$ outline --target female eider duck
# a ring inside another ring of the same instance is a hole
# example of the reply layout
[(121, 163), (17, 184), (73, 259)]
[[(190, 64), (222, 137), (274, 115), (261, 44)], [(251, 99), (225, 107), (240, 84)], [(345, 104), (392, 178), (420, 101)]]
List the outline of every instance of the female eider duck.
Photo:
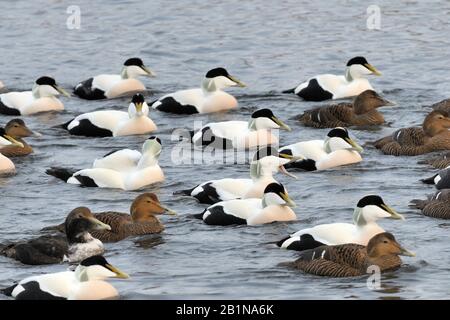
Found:
[(245, 84), (229, 74), (224, 68), (216, 68), (207, 72), (200, 88), (190, 89), (178, 91), (164, 96), (152, 103), (152, 107), (160, 111), (179, 114), (211, 113), (236, 108), (238, 104), (237, 100), (231, 95), (223, 91), (224, 88), (235, 86), (245, 87)]
[(13, 138), (7, 135), (5, 130), (3, 129), (5, 128), (0, 128), (0, 176), (5, 175), (7, 175), (15, 173), (15, 166), (13, 162), (8, 158), (1, 153), (1, 150), (6, 147), (15, 146), (23, 148), (23, 144), (19, 142)]
[(359, 56), (353, 58), (348, 61), (345, 75), (322, 74), (309, 79), (296, 87), (296, 88), (284, 91), (283, 93), (294, 93), (305, 100), (312, 101), (322, 101), (330, 99), (339, 99), (358, 95), (366, 90), (374, 90), (366, 78), (366, 76), (371, 74), (379, 76), (381, 74), (375, 67), (368, 63), (364, 57)]
[(435, 218), (442, 219), (450, 219), (450, 189), (444, 189), (440, 190), (433, 195), (432, 196), (428, 196), (426, 200), (415, 199), (411, 200), (409, 207), (421, 210), (423, 215)]
[(362, 198), (358, 203), (353, 214), (353, 224), (349, 223), (336, 223), (319, 225), (311, 228), (303, 229), (278, 242), (277, 245), (282, 248), (293, 250), (301, 251), (313, 248), (319, 245), (336, 245), (348, 243), (354, 243), (362, 245), (367, 245), (368, 241), (375, 235), (385, 231), (375, 222), (379, 219), (385, 218), (396, 219), (405, 219), (394, 210), (385, 204), (381, 197), (374, 195), (370, 195)]
[(175, 195), (184, 195), (191, 196), (197, 199), (200, 203), (213, 204), (221, 201), (225, 201), (235, 199), (260, 198), (264, 195), (264, 191), (268, 184), (277, 182), (272, 175), (280, 171), (291, 176), (284, 167), (290, 160), (280, 157), (276, 149), (264, 147), (259, 149), (255, 154), (250, 165), (250, 179), (238, 178), (227, 178), (207, 181), (200, 184), (191, 189), (178, 191), (174, 192)]
[(343, 127), (356, 126), (380, 125), (384, 123), (384, 116), (376, 109), (383, 106), (391, 106), (395, 104), (381, 97), (374, 90), (366, 90), (358, 95), (355, 99), (353, 103), (347, 103), (345, 102), (332, 105), (317, 107), (313, 109), (305, 111), (302, 115), (296, 117), (301, 123), (308, 127), (321, 128)]
[(291, 267), (313, 275), (331, 277), (353, 277), (367, 275), (370, 266), (378, 266), (381, 272), (391, 271), (397, 269), (401, 266), (402, 262), (399, 256), (415, 256), (415, 254), (402, 247), (395, 239), (391, 233), (385, 232), (376, 235), (372, 237), (366, 246), (352, 243), (329, 246), (325, 245), (316, 248), (301, 252), (298, 258), (295, 262), (284, 264)]
[(439, 171), (434, 175), (431, 177), (423, 179), (421, 179), (422, 182), (426, 184), (431, 184), (435, 186), (437, 190), (446, 189), (450, 189), (450, 166)]
[(398, 130), (392, 134), (376, 141), (372, 143), (376, 148), (381, 150), (384, 154), (398, 156), (402, 155), (413, 156), (443, 150), (450, 150), (450, 131), (448, 130), (450, 127), (450, 117), (447, 112), (435, 110), (427, 115), (423, 123), (422, 127), (411, 127)]
[(125, 279), (130, 277), (112, 265), (101, 255), (96, 255), (83, 260), (74, 271), (66, 271), (29, 277), (8, 288), (1, 290), (5, 295), (10, 296), (18, 300), (99, 300), (116, 299), (119, 295), (118, 291), (104, 279), (113, 278)]
[(104, 74), (98, 75), (83, 81), (76, 85), (74, 89), (74, 94), (83, 99), (91, 100), (95, 100), (108, 98), (109, 99), (140, 91), (144, 91), (146, 88), (137, 78), (140, 76), (145, 76), (154, 77), (156, 74), (143, 64), (143, 61), (139, 58), (131, 58), (125, 61), (122, 71), (120, 75)]
[(133, 96), (128, 108), (128, 112), (112, 110), (104, 110), (85, 113), (80, 115), (63, 125), (63, 126), (70, 134), (75, 135), (94, 137), (137, 135), (149, 133), (154, 131), (158, 128), (153, 121), (148, 117), (149, 112), (149, 108), (145, 100), (143, 95), (138, 93)]
[(195, 218), (202, 219), (207, 225), (219, 225), (224, 226), (241, 224), (254, 225), (266, 224), (278, 221), (292, 221), (297, 219), (295, 212), (290, 208), (296, 205), (289, 196), (285, 188), (279, 183), (271, 183), (265, 188), (263, 198), (239, 199), (219, 202), (209, 207), (202, 213), (194, 216)]
[(160, 139), (156, 137), (152, 136), (144, 142), (141, 153), (135, 150), (125, 149), (106, 154), (104, 158), (95, 160), (93, 168), (76, 171), (63, 168), (58, 168), (54, 167), (46, 171), (47, 174), (54, 176), (70, 184), (74, 184), (86, 187), (115, 188), (126, 190), (136, 190), (147, 186), (151, 184), (164, 181), (164, 174), (159, 165), (158, 161), (162, 148)]
[(66, 219), (64, 224), (65, 230), (65, 234), (46, 235), (30, 240), (7, 245), (1, 249), (0, 254), (19, 261), (24, 264), (33, 265), (51, 264), (60, 263), (65, 260), (71, 263), (76, 263), (88, 257), (104, 253), (104, 248), (102, 242), (92, 236), (90, 232), (94, 230), (111, 230), (110, 226), (96, 219), (88, 208), (84, 207), (78, 207), (70, 212)]
[(450, 111), (450, 99), (446, 99), (444, 100), (443, 100), (430, 106), (432, 109), (437, 110), (446, 111), (448, 114)]
[(0, 94), (0, 113), (8, 115), (29, 115), (42, 112), (51, 111), (59, 111), (64, 110), (64, 104), (55, 96), (62, 94), (68, 97), (69, 95), (65, 90), (58, 86), (53, 78), (46, 76), (37, 79), (31, 91), (17, 92), (11, 92)]
[(435, 168), (438, 169), (444, 169), (450, 166), (450, 152), (444, 154), (426, 159), (418, 162), (420, 164), (425, 164), (430, 165)]
[(220, 149), (228, 149), (232, 148), (241, 150), (254, 148), (260, 146), (274, 145), (278, 144), (278, 138), (272, 134), (271, 130), (280, 129), (290, 131), (290, 127), (274, 115), (270, 109), (261, 109), (254, 112), (248, 122), (244, 121), (229, 121), (209, 123), (204, 126), (196, 133), (192, 136), (192, 143), (197, 146), (207, 146)]
[(22, 138), (33, 136), (41, 136), (37, 132), (33, 132), (32, 130), (28, 128), (23, 120), (19, 119), (13, 119), (8, 122), (5, 127), (4, 130), (7, 136), (11, 139), (13, 139), (14, 143), (4, 146), (0, 149), (0, 153), (8, 157), (25, 156), (31, 154), (33, 151), (32, 147)]
[[(279, 150), (280, 156), (290, 159), (294, 158), (295, 161), (289, 162), (285, 168), (297, 168), (309, 171), (323, 170), (340, 166), (352, 164), (362, 161), (360, 153), (364, 150), (354, 140), (350, 138), (347, 129), (338, 127), (328, 132), (325, 140), (313, 140), (300, 142), (280, 148)], [(300, 158), (302, 160), (296, 160)]]

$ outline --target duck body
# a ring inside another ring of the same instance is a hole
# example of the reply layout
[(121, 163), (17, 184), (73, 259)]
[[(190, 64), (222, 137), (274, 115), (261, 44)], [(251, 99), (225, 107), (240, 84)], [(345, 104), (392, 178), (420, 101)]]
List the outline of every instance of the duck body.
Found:
[(446, 189), (450, 189), (450, 168), (446, 168), (441, 170), (436, 174), (431, 177), (425, 179), (421, 179), (422, 182), (426, 184), (431, 184), (435, 186), (437, 190)]
[(15, 173), (15, 166), (13, 162), (8, 158), (2, 154), (0, 152), (0, 176), (5, 175), (7, 175)]
[(421, 210), (423, 215), (435, 218), (442, 219), (450, 219), (450, 189), (444, 189), (440, 190), (433, 195), (424, 200), (417, 199), (413, 199), (410, 204), (410, 207)]
[(420, 164), (425, 164), (430, 165), (435, 168), (438, 169), (444, 169), (450, 166), (450, 153), (446, 153), (444, 154), (426, 159), (418, 162)]
[(33, 153), (33, 149), (23, 138), (32, 136), (33, 135), (38, 135), (28, 128), (25, 123), (22, 119), (13, 119), (6, 124), (5, 129), (1, 128), (2, 134), (8, 137), (13, 143), (2, 137), (0, 143), (0, 153), (7, 157), (12, 157), (25, 156)]

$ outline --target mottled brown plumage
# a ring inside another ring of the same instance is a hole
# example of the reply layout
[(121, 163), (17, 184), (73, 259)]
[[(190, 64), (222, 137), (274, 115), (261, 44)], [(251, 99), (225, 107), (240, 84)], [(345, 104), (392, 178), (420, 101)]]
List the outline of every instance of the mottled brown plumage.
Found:
[(435, 110), (439, 110), (444, 111), (448, 113), (450, 113), (450, 99), (446, 99), (432, 105), (431, 108), (433, 108)]
[(448, 167), (449, 165), (450, 167), (450, 153), (446, 153), (438, 156), (432, 157), (428, 159), (422, 160), (417, 163), (422, 164), (427, 164), (432, 166), (437, 169), (443, 169)]
[(411, 202), (409, 206), (413, 208), (419, 209), (424, 215), (435, 218), (444, 219), (450, 219), (450, 189), (443, 189), (430, 196), (426, 200), (414, 199)]
[(23, 147), (16, 145), (11, 145), (1, 148), (0, 151), (3, 155), (9, 157), (24, 156), (29, 154), (33, 152), (33, 148), (25, 142), (23, 138), (31, 136), (34, 134), (25, 124), (23, 120), (19, 119), (13, 119), (6, 124), (5, 129), (6, 134), (13, 138), (17, 141), (23, 144)]
[(354, 103), (342, 103), (319, 107), (306, 111), (298, 117), (298, 120), (306, 126), (318, 128), (346, 127), (353, 126), (380, 125), (384, 123), (384, 116), (376, 110), (379, 107), (388, 105), (392, 105), (392, 103), (382, 98), (374, 90), (366, 90), (355, 98)]
[(335, 277), (353, 277), (367, 274), (368, 268), (373, 265), (377, 265), (382, 272), (399, 268), (402, 262), (398, 255), (407, 255), (412, 256), (413, 254), (400, 246), (396, 241), (392, 234), (386, 232), (375, 235), (369, 242), (367, 247), (355, 244), (348, 244), (329, 246), (324, 245), (314, 249), (303, 251), (295, 262), (291, 263), (290, 266), (311, 274), (322, 276)]
[(428, 114), (423, 123), (422, 127), (413, 127), (401, 129), (396, 131), (392, 134), (376, 141), (373, 144), (376, 148), (381, 150), (385, 154), (398, 156), (403, 155), (411, 156), (423, 154), (436, 151), (446, 150), (450, 150), (450, 131), (448, 130), (450, 127), (450, 118), (448, 113), (444, 111), (437, 111), (436, 110)]

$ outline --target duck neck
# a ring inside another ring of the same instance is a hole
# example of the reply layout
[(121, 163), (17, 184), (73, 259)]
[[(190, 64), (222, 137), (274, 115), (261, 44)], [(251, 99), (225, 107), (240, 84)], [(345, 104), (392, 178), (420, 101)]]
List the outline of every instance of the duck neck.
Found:
[(259, 180), (265, 178), (273, 178), (273, 173), (277, 171), (272, 168), (269, 168), (261, 165), (258, 161), (253, 161), (250, 166), (250, 175), (253, 181)]
[(38, 99), (41, 98), (40, 91), (39, 92), (39, 88), (36, 84), (34, 87), (33, 85), (32, 91), (32, 95), (34, 99)]
[(368, 261), (367, 266), (376, 265), (381, 269), (379, 270), (383, 271), (396, 269), (400, 267), (402, 262), (399, 256), (391, 254), (387, 255), (379, 255), (376, 251), (374, 252), (369, 252), (368, 255)]
[(67, 236), (68, 241), (69, 245), (77, 244), (82, 243), (87, 243), (93, 240), (95, 240), (94, 239), (90, 233), (86, 231), (85, 231), (75, 234), (68, 233)]
[(137, 167), (139, 169), (144, 169), (148, 167), (156, 165), (158, 163), (158, 159), (154, 155), (150, 153), (147, 153), (143, 155), (139, 161)]
[(204, 78), (201, 84), (201, 86), (202, 90), (205, 95), (213, 93), (221, 89), (217, 87), (216, 82), (212, 79)]

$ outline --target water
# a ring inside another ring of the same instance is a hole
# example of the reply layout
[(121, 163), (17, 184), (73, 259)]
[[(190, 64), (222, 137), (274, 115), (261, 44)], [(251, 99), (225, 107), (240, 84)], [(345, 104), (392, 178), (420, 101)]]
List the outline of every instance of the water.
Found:
[[(372, 131), (351, 131), (361, 143), (389, 134), (396, 128), (420, 124), (427, 111), (423, 106), (450, 96), (447, 60), (450, 7), (446, 1), (376, 1), (381, 9), (381, 30), (368, 30), (366, 26), (366, 6), (357, 1), (337, 1), (318, 2), (280, 1), (271, 8), (263, 0), (243, 1), (154, 1), (147, 3), (140, 1), (79, 1), (75, 3), (81, 7), (81, 30), (66, 29), (67, 9), (72, 1), (2, 1), (0, 37), (2, 64), (1, 80), (12, 90), (28, 90), (36, 78), (44, 74), (52, 74), (63, 87), (70, 88), (78, 81), (99, 73), (117, 73), (126, 57), (138, 56), (159, 74), (156, 79), (142, 79), (153, 94), (149, 101), (167, 92), (199, 85), (205, 71), (217, 66), (224, 66), (233, 74), (248, 84), (248, 88), (228, 90), (238, 98), (242, 108), (229, 113), (183, 117), (152, 112), (151, 117), (158, 125), (164, 148), (160, 163), (168, 179), (163, 183), (146, 189), (157, 193), (162, 202), (179, 213), (177, 218), (162, 218), (167, 230), (161, 236), (127, 240), (106, 246), (108, 260), (133, 276), (129, 281), (113, 281), (124, 299), (222, 298), (253, 299), (357, 299), (425, 299), (449, 297), (450, 280), (448, 276), (450, 257), (448, 225), (443, 221), (425, 217), (407, 207), (409, 201), (435, 191), (417, 181), (433, 172), (429, 167), (416, 164), (423, 157), (399, 158), (385, 156), (367, 147), (363, 162), (354, 166), (314, 173), (300, 173), (298, 181), (285, 176), (277, 176), (297, 202), (298, 221), (254, 227), (212, 227), (187, 217), (191, 214), (201, 212), (204, 206), (191, 199), (172, 196), (172, 192), (212, 178), (248, 176), (248, 165), (194, 165), (174, 166), (170, 160), (171, 150), (179, 142), (170, 140), (174, 128), (192, 128), (194, 120), (211, 121), (248, 118), (254, 108), (269, 107), (282, 119), (287, 119), (314, 105), (290, 96), (277, 93), (318, 72), (341, 73), (347, 60), (353, 56), (363, 55), (384, 74), (371, 80), (375, 88), (399, 105), (382, 109), (389, 124)], [(82, 112), (128, 106), (127, 98), (105, 101), (84, 101), (74, 98), (63, 98), (66, 109), (63, 113), (32, 116), (25, 119), (30, 127), (42, 133), (43, 137), (28, 139), (35, 149), (33, 156), (14, 160), (19, 174), (10, 178), (1, 178), (0, 242), (36, 236), (42, 227), (62, 221), (68, 212), (76, 206), (89, 206), (93, 211), (112, 210), (127, 212), (132, 199), (139, 193), (102, 189), (85, 189), (65, 184), (45, 174), (45, 168), (56, 165), (83, 168), (113, 148), (140, 148), (147, 136), (95, 139), (72, 137), (53, 127)], [(278, 263), (295, 260), (295, 253), (281, 250), (268, 243), (299, 229), (322, 223), (350, 221), (353, 207), (362, 196), (373, 193), (380, 194), (386, 202), (406, 216), (407, 221), (381, 221), (381, 225), (394, 233), (401, 244), (417, 253), (417, 258), (404, 258), (405, 267), (382, 277), (382, 290), (368, 290), (365, 278), (347, 279), (324, 279), (279, 267)], [(31, 267), (0, 257), (0, 288), (29, 275), (62, 270), (64, 265)], [(292, 133), (281, 133), (282, 144), (323, 137), (327, 131), (301, 127), (291, 119)], [(0, 115), (0, 124), (6, 123), (9, 118)]]

